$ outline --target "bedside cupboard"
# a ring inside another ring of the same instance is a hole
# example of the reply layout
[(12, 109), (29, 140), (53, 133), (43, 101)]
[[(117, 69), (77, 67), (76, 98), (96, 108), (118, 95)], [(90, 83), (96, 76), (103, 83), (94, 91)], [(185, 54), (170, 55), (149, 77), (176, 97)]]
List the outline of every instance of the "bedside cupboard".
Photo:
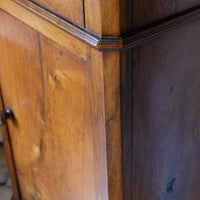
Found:
[(4, 146), (12, 182), (13, 200), (200, 200), (200, 195), (200, 32), (200, 0), (133, 0), (56, 0), (0, 0), (0, 123), (4, 141)]

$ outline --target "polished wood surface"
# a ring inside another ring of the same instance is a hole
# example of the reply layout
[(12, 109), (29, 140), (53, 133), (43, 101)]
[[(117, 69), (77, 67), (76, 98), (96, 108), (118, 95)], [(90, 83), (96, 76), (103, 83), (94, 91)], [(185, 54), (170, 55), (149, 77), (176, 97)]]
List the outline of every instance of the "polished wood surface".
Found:
[(123, 180), (122, 178), (123, 184), (123, 199), (126, 200), (130, 200), (132, 195), (132, 187), (131, 189), (132, 181), (132, 162), (131, 158), (132, 152), (132, 133), (131, 135), (132, 123), (131, 119), (132, 115), (131, 109), (132, 107), (132, 101), (131, 103), (132, 97), (132, 68), (133, 64), (132, 53), (132, 49), (131, 49), (121, 52), (120, 59), (120, 63), (121, 67), (120, 76), (121, 80), (120, 81), (120, 89), (121, 99), (120, 97), (121, 103), (121, 125), (122, 155), (122, 174)]
[(120, 15), (119, 8), (120, 10), (119, 1), (113, 0), (88, 0), (84, 0), (85, 10), (85, 27), (96, 34), (100, 35), (101, 36), (116, 36), (114, 37), (120, 36), (120, 25), (119, 27), (120, 21)]
[[(77, 55), (86, 59), (87, 55), (87, 53), (88, 45), (78, 40), (72, 35), (64, 31), (53, 24), (48, 22), (47, 20), (42, 18), (19, 5), (12, 1), (8, 1), (0, 0), (0, 8), (8, 13), (31, 27), (36, 30), (40, 32), (48, 38), (49, 38), (55, 41), (62, 46), (70, 49), (70, 51)], [(76, 43), (76, 45), (73, 44)]]
[(109, 200), (122, 200), (122, 171), (121, 142), (122, 144), (121, 135), (121, 124), (120, 101), (120, 52), (103, 52), (104, 72), (104, 83), (105, 105), (105, 124), (106, 130), (107, 158), (108, 188), (109, 196)]
[[(67, 49), (46, 38), (27, 26), (3, 12), (1, 12), (1, 33), (0, 38), (2, 47), (0, 52), (2, 56), (1, 63), (1, 85), (6, 107), (10, 107), (13, 111), (16, 119), (15, 123), (9, 122), (9, 128), (17, 174), (19, 182), (22, 198), (27, 199), (86, 199), (107, 199), (107, 185), (105, 152), (104, 145), (105, 147), (104, 123), (96, 109), (102, 110), (103, 98), (101, 65), (93, 70), (91, 64), (90, 48), (88, 48), (88, 56), (86, 60), (72, 53)], [(101, 90), (96, 99), (95, 96), (97, 87), (93, 88), (97, 82)], [(94, 52), (93, 58), (97, 53), (101, 54), (100, 52)]]
[[(119, 22), (115, 21), (116, 23), (112, 22), (112, 26), (110, 25), (106, 27), (112, 27), (113, 32), (113, 36), (103, 36), (101, 37), (69, 22), (36, 5), (28, 0), (20, 0), (6, 1), (0, 0), (0, 8), (1, 8), (22, 21), (40, 32), (49, 38), (54, 40), (62, 46), (66, 46), (79, 55), (81, 54), (87, 45), (85, 45), (81, 42), (75, 46), (73, 44), (75, 40), (77, 44), (76, 38), (77, 38), (85, 43), (102, 51), (119, 51), (133, 47), (141, 44), (147, 41), (157, 37), (162, 34), (185, 24), (192, 21), (196, 20), (200, 18), (200, 6), (193, 8), (195, 9), (190, 9), (183, 13), (169, 19), (165, 19), (153, 26), (148, 26), (136, 31), (131, 32), (127, 32), (129, 29), (132, 30), (132, 26), (128, 27), (129, 21), (125, 22), (120, 17), (120, 27), (116, 30), (114, 27)], [(119, 29), (122, 35), (120, 37), (116, 37), (114, 33), (117, 33), (119, 36)], [(126, 15), (119, 15), (124, 18), (131, 17)]]
[(167, 1), (159, 0), (141, 0), (133, 1), (129, 0), (132, 5), (132, 18), (133, 22), (132, 23), (132, 27), (133, 29), (147, 25), (170, 16), (186, 10), (199, 5), (199, 0), (165, 0)]
[[(123, 112), (128, 114), (127, 118), (123, 121), (123, 149), (124, 165), (123, 169), (125, 185), (124, 190), (124, 199), (129, 200), (145, 200), (166, 199), (175, 200), (179, 199), (184, 200), (198, 200), (200, 197), (200, 182), (198, 170), (200, 166), (200, 153), (199, 142), (200, 106), (199, 102), (200, 92), (200, 59), (199, 55), (200, 47), (200, 22), (196, 21), (172, 31), (167, 34), (137, 47), (126, 53), (124, 60), (130, 59), (130, 53), (132, 61), (129, 61), (131, 69), (123, 68), (123, 72), (122, 81), (124, 86), (122, 88), (122, 98), (124, 103), (129, 103), (128, 107), (124, 104)], [(128, 116), (131, 115), (131, 122)], [(131, 113), (126, 111), (131, 109)]]
[[(16, 200), (20, 200), (20, 193), (19, 189), (18, 182), (15, 169), (15, 164), (13, 156), (13, 150), (12, 150), (10, 134), (7, 124), (1, 127), (1, 132), (3, 140), (3, 144), (4, 150), (6, 156), (7, 164), (9, 171), (9, 175), (11, 182), (13, 196), (14, 196)], [(0, 110), (4, 110), (4, 101), (2, 96), (1, 89), (0, 91)], [(1, 31), (1, 27), (0, 29)], [(0, 198), (2, 198), (1, 196)]]
[(84, 20), (83, 5), (83, 1), (81, 0), (64, 0), (66, 1), (60, 0), (36, 0), (34, 1), (44, 6), (48, 9), (50, 9), (54, 12), (55, 12), (68, 19), (82, 26), (84, 26)]
[(150, 2), (125, 0), (121, 1), (111, 0), (58, 1), (44, 0), (33, 1), (27, 0), (0, 0), (0, 85), (2, 92), (1, 105), (6, 107), (11, 108), (15, 116), (15, 121), (7, 121), (8, 128), (3, 127), (6, 140), (5, 145), (10, 172), (13, 182), (14, 197), (18, 200), (26, 199), (51, 200), (154, 200), (199, 200), (200, 196), (199, 167), (199, 99), (199, 70), (200, 64), (199, 55), (200, 47), (199, 30), (200, 9), (198, 0), (178, 0), (168, 1), (154, 0)]

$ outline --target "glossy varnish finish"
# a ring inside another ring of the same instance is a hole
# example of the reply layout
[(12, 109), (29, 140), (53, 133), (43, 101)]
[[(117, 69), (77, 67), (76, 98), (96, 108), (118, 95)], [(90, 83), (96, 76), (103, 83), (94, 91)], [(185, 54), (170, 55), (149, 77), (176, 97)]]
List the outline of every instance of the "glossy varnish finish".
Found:
[[(94, 72), (91, 67), (91, 53), (93, 58), (97, 53), (102, 54), (96, 51), (93, 52), (87, 47), (88, 55), (87, 59), (79, 57), (52, 41), (46, 38), (27, 26), (1, 11), (1, 41), (3, 58), (1, 60), (1, 77), (2, 93), (4, 97), (5, 106), (11, 108), (15, 114), (16, 119), (15, 123), (9, 122), (9, 129), (11, 133), (11, 138), (17, 175), (21, 192), (22, 198), (29, 199), (107, 199), (106, 162), (104, 144), (105, 141), (103, 115), (103, 104), (102, 65), (96, 66)], [(10, 84), (14, 86), (8, 89)]]
[[(199, 69), (200, 65), (199, 54), (200, 49), (199, 28), (200, 8), (197, 0), (183, 0), (163, 1), (159, 0), (147, 1), (86, 0), (82, 2), (68, 0), (64, 1), (38, 0), (44, 7), (27, 0), (0, 0), (0, 56), (0, 82), (2, 93), (2, 106), (9, 107), (14, 111), (15, 121), (7, 121), (8, 128), (3, 127), (7, 156), (12, 178), (14, 195), (15, 199), (78, 200), (200, 200), (199, 166), (199, 123), (199, 105), (200, 94)], [(64, 16), (64, 18), (54, 13), (55, 12)]]

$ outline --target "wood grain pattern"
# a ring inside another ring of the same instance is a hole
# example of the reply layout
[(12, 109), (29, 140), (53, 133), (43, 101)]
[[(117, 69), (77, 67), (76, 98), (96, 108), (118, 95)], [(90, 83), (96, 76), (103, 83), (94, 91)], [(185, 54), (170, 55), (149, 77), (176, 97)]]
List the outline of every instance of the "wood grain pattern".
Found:
[[(25, 190), (21, 188), (28, 187), (27, 178), (31, 176), (32, 173), (29, 167), (21, 170), (20, 166), (25, 162), (33, 162), (34, 157), (34, 153), (32, 153), (32, 147), (34, 139), (34, 135), (31, 137), (28, 136), (35, 133), (39, 134), (41, 131), (37, 125), (41, 118), (40, 115), (42, 104), (41, 95), (42, 97), (42, 85), (39, 55), (38, 36), (37, 32), (9, 16), (4, 12), (0, 11), (1, 18), (0, 27), (1, 27), (0, 40), (1, 45), (0, 52), (2, 56), (0, 63), (0, 76), (2, 93), (5, 103), (5, 107), (10, 107), (14, 112), (16, 120), (14, 123), (12, 121), (8, 121), (8, 127), (9, 127), (11, 143), (13, 151), (16, 170), (22, 195), (23, 198)], [(30, 192), (34, 192), (34, 188), (30, 188)], [(28, 122), (33, 125), (28, 128)]]
[[(54, 40), (63, 46), (70, 47), (72, 51), (78, 55), (83, 54), (85, 49), (87, 49), (87, 44), (101, 51), (119, 51), (133, 47), (141, 44), (147, 41), (157, 37), (169, 31), (187, 23), (196, 20), (200, 18), (200, 7), (198, 6), (194, 9), (190, 9), (185, 12), (180, 14), (173, 18), (163, 20), (153, 26), (145, 27), (140, 30), (129, 32), (132, 28), (128, 25), (132, 24), (129, 20), (125, 23), (123, 19), (129, 15), (126, 11), (125, 13), (126, 1), (124, 1), (120, 8), (121, 12), (120, 23), (120, 31), (122, 36), (118, 37), (114, 36), (103, 36), (101, 37), (92, 33), (65, 20), (60, 18), (48, 11), (27, 0), (13, 0), (15, 3), (11, 1), (6, 1), (0, 0), (0, 7), (17, 18), (23, 21), (35, 29), (39, 31), (47, 37)], [(119, 27), (117, 23), (111, 22), (114, 23), (106, 26), (111, 27), (113, 26), (118, 27), (118, 34), (119, 32)], [(76, 47), (72, 44), (75, 42), (78, 43), (77, 39), (81, 40)], [(115, 35), (115, 29), (111, 28), (110, 30), (114, 30), (113, 35)], [(131, 11), (129, 5), (129, 13)], [(81, 42), (87, 43), (85, 45)]]
[(87, 52), (88, 45), (84, 43), (65, 31), (48, 22), (48, 21), (33, 13), (12, 1), (8, 1), (0, 0), (0, 8), (8, 13), (31, 27), (36, 30), (40, 32), (48, 38), (49, 38), (55, 41), (59, 44), (63, 46), (63, 47), (70, 48), (70, 51), (78, 56), (82, 57), (86, 59), (88, 53)]
[(8, 1), (0, 0), (0, 81), (5, 107), (10, 107), (14, 112), (16, 121), (8, 121), (8, 130), (4, 130), (5, 146), (13, 182), (14, 199), (20, 200), (20, 194), (22, 199), (33, 200), (91, 200), (196, 200), (200, 199), (200, 179), (198, 171), (200, 166), (200, 150), (199, 146), (200, 116), (200, 60), (199, 56), (200, 46), (200, 21), (200, 9), (198, 1), (174, 0), (170, 1), (156, 0), (150, 1), (88, 0), (64, 1), (40, 0), (36, 1), (68, 18), (63, 18), (29, 0), (16, 0)]
[(178, 13), (191, 8), (199, 5), (199, 0), (165, 0), (167, 1), (161, 0), (137, 0), (132, 2), (132, 10), (133, 16), (132, 14), (133, 25), (132, 29), (133, 29), (145, 26), (162, 19)]
[(1, 21), (0, 25), (1, 29), (0, 41), (2, 47), (0, 52), (3, 56), (1, 60), (1, 66), (5, 66), (0, 69), (2, 92), (5, 99), (6, 107), (12, 108), (15, 114), (16, 119), (16, 123), (9, 122), (9, 129), (11, 133), (12, 144), (22, 198), (27, 199), (70, 199), (84, 200), (93, 199), (108, 199), (107, 192), (106, 161), (105, 138), (103, 103), (103, 78), (102, 65), (98, 63), (92, 67), (96, 60), (91, 61), (91, 53), (94, 58), (99, 57), (100, 52), (92, 53), (89, 47), (87, 60), (86, 60), (74, 54), (69, 50), (48, 39), (22, 23), (9, 16), (5, 13), (1, 11)]
[(84, 20), (83, 5), (83, 1), (81, 0), (64, 0), (66, 1), (60, 0), (35, 0), (33, 1), (39, 3), (42, 5), (49, 9), (50, 9), (55, 12), (72, 21), (84, 27)]
[[(15, 197), (16, 200), (20, 200), (20, 192), (17, 178), (15, 169), (15, 165), (14, 161), (12, 148), (11, 144), (10, 135), (7, 124), (2, 127), (1, 128), (1, 132), (3, 140), (3, 145), (6, 157), (7, 165), (9, 170), (9, 174), (11, 182), (12, 187), (13, 197)], [(2, 94), (0, 89), (0, 110), (4, 110), (4, 104)], [(1, 85), (1, 81), (0, 83)]]
[[(196, 200), (200, 198), (200, 179), (198, 171), (200, 164), (200, 150), (199, 146), (200, 116), (200, 59), (199, 55), (200, 47), (200, 21), (195, 21), (170, 32), (168, 34), (148, 42), (132, 49), (132, 83), (126, 88), (132, 88), (132, 109), (132, 123), (132, 131), (129, 130), (129, 138), (132, 138), (132, 152), (122, 156), (127, 156), (124, 160), (124, 169), (128, 163), (132, 163), (132, 169), (130, 173), (132, 180), (131, 182), (129, 178), (125, 179), (127, 185), (132, 185), (132, 195), (126, 196), (126, 200), (147, 200), (163, 199), (178, 200)], [(130, 142), (124, 139), (124, 146), (128, 153)], [(130, 126), (130, 120), (127, 118), (127, 127)], [(126, 84), (126, 78), (121, 80)], [(125, 112), (126, 108), (122, 110)]]
[(105, 107), (105, 112), (106, 142), (107, 158), (108, 178), (109, 200), (122, 200), (122, 172), (121, 137), (121, 124), (120, 101), (120, 52), (103, 52), (104, 72), (104, 85)]
[(132, 123), (131, 125), (132, 115), (132, 101), (131, 103), (132, 97), (132, 68), (133, 64), (132, 53), (132, 49), (130, 49), (120, 53), (120, 89), (121, 97), (120, 95), (121, 105), (121, 137), (122, 143), (121, 141), (122, 155), (122, 160), (123, 166), (122, 164), (123, 180), (123, 199), (125, 200), (129, 200), (131, 199), (132, 191), (132, 164), (131, 160), (132, 150), (132, 134), (130, 134), (132, 129)]

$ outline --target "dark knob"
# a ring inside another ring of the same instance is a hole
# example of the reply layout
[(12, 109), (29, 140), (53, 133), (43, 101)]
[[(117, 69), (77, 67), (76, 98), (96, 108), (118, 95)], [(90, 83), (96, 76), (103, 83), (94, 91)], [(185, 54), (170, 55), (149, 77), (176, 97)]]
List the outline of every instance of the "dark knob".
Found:
[(7, 108), (3, 111), (0, 111), (0, 126), (3, 126), (5, 123), (7, 119), (14, 120), (14, 115), (11, 109)]

